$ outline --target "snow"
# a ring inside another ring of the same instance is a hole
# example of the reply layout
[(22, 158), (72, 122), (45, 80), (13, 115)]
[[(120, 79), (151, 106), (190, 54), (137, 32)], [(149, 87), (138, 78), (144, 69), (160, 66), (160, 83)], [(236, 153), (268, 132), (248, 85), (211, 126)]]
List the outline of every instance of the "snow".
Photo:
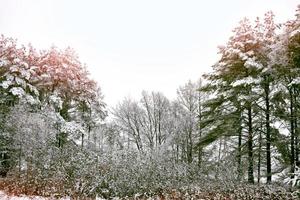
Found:
[(26, 88), (26, 82), (22, 79), (18, 77), (15, 77), (15, 79), (16, 83), (24, 88)]
[(22, 76), (27, 80), (31, 79), (30, 78), (30, 72), (28, 70), (22, 69), (21, 68), (21, 72), (20, 70)]
[(36, 87), (32, 86), (31, 84), (27, 84), (27, 85), (32, 93), (33, 91), (35, 95), (38, 96), (39, 94), (38, 89), (37, 91)]
[(6, 79), (10, 81), (13, 81), (14, 80), (14, 76), (8, 73), (8, 74), (5, 75)]
[(13, 83), (9, 80), (7, 81), (3, 81), (1, 84), (1, 86), (5, 89), (6, 89)]
[(294, 79), (293, 79), (291, 83), (290, 82), (289, 86), (295, 85), (299, 85), (300, 83), (300, 78), (298, 77)]
[(10, 89), (10, 92), (15, 96), (22, 97), (25, 93), (25, 91), (20, 87), (14, 87)]
[(256, 67), (258, 69), (262, 69), (263, 67), (263, 65), (257, 62), (252, 58), (248, 58), (246, 62), (245, 63), (245, 67), (249, 68), (250, 67)]
[(63, 102), (62, 99), (57, 95), (59, 94), (54, 94), (49, 97), (50, 102), (56, 106), (57, 107), (61, 109), (62, 107)]
[(26, 95), (25, 97), (26, 101), (27, 102), (32, 105), (34, 105), (38, 103), (39, 101), (35, 99), (30, 95)]
[[(52, 197), (53, 198), (49, 197), (49, 198), (38, 196), (28, 196), (24, 195), (18, 196), (13, 196), (9, 195), (2, 191), (0, 191), (0, 199), (3, 200), (50, 200), (54, 198)], [(63, 197), (65, 198), (60, 198), (60, 200), (70, 200), (70, 198), (68, 197)]]
[(241, 79), (236, 81), (231, 84), (233, 87), (239, 86), (242, 85), (246, 85), (255, 84), (259, 83), (259, 80), (257, 79), (255, 79), (251, 77), (246, 77), (248, 78)]
[(248, 55), (247, 55), (244, 53), (241, 52), (240, 51), (239, 56), (242, 60), (247, 61), (249, 59)]
[(0, 67), (2, 67), (8, 64), (8, 61), (5, 59), (0, 59)]
[(79, 124), (73, 121), (69, 122), (65, 122), (67, 123), (63, 124), (61, 131), (67, 133), (74, 134), (79, 133), (83, 133), (84, 131), (83, 127)]
[(14, 63), (18, 63), (22, 61), (18, 58), (15, 58), (14, 61)]
[(10, 71), (13, 72), (18, 72), (19, 70), (17, 66), (16, 65), (12, 65), (10, 68)]

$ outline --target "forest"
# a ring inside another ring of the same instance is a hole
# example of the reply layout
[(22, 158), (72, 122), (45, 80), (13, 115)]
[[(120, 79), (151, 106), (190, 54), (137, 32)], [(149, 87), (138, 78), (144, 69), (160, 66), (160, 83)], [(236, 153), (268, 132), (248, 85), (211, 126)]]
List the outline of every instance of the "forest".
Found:
[(177, 99), (169, 99), (160, 91), (143, 91), (139, 99), (125, 98), (117, 105), (111, 108), (105, 102), (105, 96), (97, 82), (92, 79), (86, 65), (81, 62), (76, 52), (71, 48), (61, 50), (54, 46), (45, 50), (39, 50), (32, 46), (19, 44), (16, 39), (1, 35), (0, 42), (0, 189), (11, 194), (36, 195), (58, 199), (66, 196), (77, 199), (203, 199), (300, 199), (300, 32), (300, 4), (293, 19), (280, 24), (274, 22), (274, 15), (271, 11), (253, 21), (244, 17), (234, 29), (226, 44), (218, 47), (219, 58), (212, 67), (212, 72), (200, 76), (198, 81), (190, 81), (177, 88)]

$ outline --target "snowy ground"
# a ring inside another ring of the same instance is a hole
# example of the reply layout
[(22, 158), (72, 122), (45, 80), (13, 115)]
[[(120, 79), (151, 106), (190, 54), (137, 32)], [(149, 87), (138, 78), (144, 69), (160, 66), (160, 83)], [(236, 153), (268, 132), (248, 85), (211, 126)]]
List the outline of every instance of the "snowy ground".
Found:
[[(36, 196), (23, 196), (25, 195), (17, 196), (13, 196), (7, 195), (5, 192), (1, 191), (0, 192), (0, 199), (3, 200), (49, 200), (54, 198), (48, 198)], [(63, 198), (60, 200), (70, 200), (70, 198)]]
[(0, 191), (0, 199), (3, 200), (32, 200), (30, 199), (39, 200), (45, 200), (45, 198), (39, 197), (34, 197), (18, 196), (9, 196), (2, 191)]

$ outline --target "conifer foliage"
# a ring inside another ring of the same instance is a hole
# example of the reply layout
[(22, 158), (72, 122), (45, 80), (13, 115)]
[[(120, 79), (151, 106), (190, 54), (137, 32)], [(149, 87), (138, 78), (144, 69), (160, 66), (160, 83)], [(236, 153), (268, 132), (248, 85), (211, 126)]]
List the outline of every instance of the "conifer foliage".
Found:
[[(5, 178), (0, 180), (0, 189), (4, 188), (8, 191), (55, 197), (65, 195), (77, 198), (87, 198), (99, 196), (104, 198), (132, 196), (136, 199), (154, 198), (158, 199), (171, 198), (177, 199), (184, 198), (251, 199), (255, 198), (278, 199), (284, 198), (295, 199), (300, 198), (296, 190), (300, 185), (300, 59), (300, 5), (294, 19), (278, 25), (274, 21), (275, 15), (268, 11), (264, 16), (253, 21), (245, 18), (233, 30), (232, 35), (224, 46), (219, 47), (220, 58), (213, 67), (212, 72), (205, 75), (196, 82), (189, 81), (178, 88), (176, 98), (168, 99), (163, 93), (154, 91), (143, 91), (139, 99), (125, 98), (107, 112), (100, 87), (90, 77), (86, 66), (82, 64), (73, 49), (69, 48), (63, 50), (53, 47), (47, 50), (39, 51), (30, 45), (21, 47), (16, 40), (1, 35), (0, 41), (0, 175)], [(109, 120), (104, 120), (109, 113)]]

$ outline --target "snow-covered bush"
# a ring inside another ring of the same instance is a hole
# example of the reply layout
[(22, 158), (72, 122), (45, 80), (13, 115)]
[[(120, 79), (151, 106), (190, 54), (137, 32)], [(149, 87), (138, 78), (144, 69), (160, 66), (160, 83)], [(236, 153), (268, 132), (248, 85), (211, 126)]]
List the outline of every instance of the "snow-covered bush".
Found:
[(99, 187), (99, 194), (104, 197), (113, 196), (131, 196), (137, 193), (146, 193), (150, 195), (156, 194), (158, 192), (166, 189), (177, 188), (198, 183), (198, 184), (205, 181), (203, 176), (197, 165), (191, 165), (184, 163), (175, 163), (174, 160), (163, 157), (159, 154), (155, 155), (140, 154), (136, 152), (129, 152), (120, 150), (105, 156), (105, 158), (100, 165), (103, 167), (102, 174), (102, 181)]

